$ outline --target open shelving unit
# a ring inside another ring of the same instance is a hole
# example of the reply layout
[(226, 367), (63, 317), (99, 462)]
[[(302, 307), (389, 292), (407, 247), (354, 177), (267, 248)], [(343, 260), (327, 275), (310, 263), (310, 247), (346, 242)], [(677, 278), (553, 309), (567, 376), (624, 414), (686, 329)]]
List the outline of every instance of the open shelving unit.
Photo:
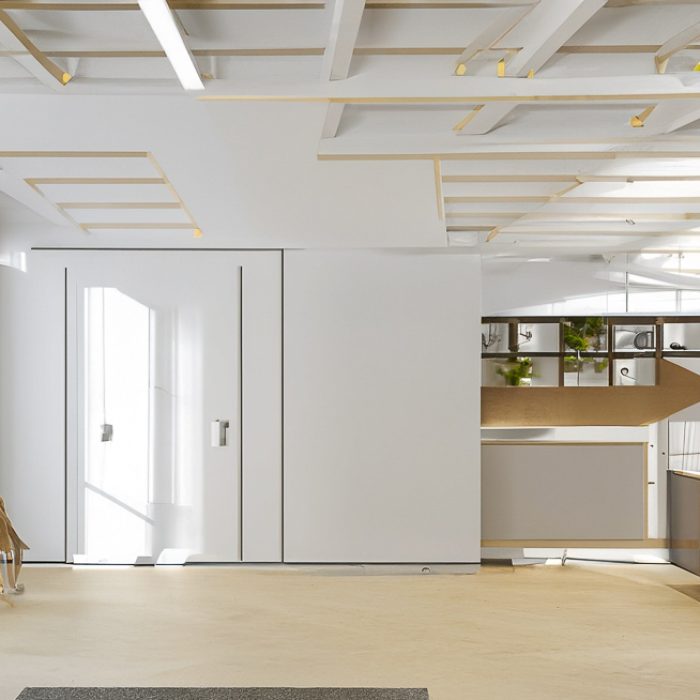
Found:
[(622, 316), (581, 316), (557, 317), (535, 316), (482, 318), (482, 385), (487, 386), (560, 386), (652, 386), (658, 383), (658, 363), (663, 358), (693, 357), (700, 358), (700, 316), (659, 316), (626, 315)]

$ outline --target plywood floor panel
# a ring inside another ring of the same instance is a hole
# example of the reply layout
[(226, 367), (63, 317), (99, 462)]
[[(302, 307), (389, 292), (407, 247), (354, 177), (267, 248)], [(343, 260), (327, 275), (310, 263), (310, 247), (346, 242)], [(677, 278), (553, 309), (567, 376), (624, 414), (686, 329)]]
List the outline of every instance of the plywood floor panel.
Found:
[(700, 685), (700, 603), (672, 587), (695, 586), (699, 579), (672, 566), (570, 564), (566, 566), (487, 567), (474, 576), (346, 576), (217, 567), (139, 569), (28, 567), (22, 572), (27, 594), (14, 600), (14, 609), (0, 604), (0, 700), (13, 700), (25, 685), (322, 686), (428, 687), (432, 700), (590, 699), (671, 700), (698, 697)]

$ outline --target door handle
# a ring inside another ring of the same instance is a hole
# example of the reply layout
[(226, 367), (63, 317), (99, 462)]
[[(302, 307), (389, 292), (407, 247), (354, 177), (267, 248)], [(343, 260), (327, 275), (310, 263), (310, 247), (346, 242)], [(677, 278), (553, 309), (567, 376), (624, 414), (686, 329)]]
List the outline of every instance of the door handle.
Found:
[(222, 447), (227, 446), (228, 442), (227, 440), (228, 436), (229, 420), (217, 419), (211, 422), (211, 447)]

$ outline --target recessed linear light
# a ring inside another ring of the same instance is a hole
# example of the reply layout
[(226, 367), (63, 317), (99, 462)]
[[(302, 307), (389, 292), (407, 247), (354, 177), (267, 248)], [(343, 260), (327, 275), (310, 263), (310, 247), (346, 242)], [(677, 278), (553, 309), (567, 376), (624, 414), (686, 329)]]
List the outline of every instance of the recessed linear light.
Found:
[(174, 16), (166, 0), (137, 0), (141, 9), (163, 49), (183, 87), (187, 90), (201, 90), (205, 88), (193, 57), (186, 45)]

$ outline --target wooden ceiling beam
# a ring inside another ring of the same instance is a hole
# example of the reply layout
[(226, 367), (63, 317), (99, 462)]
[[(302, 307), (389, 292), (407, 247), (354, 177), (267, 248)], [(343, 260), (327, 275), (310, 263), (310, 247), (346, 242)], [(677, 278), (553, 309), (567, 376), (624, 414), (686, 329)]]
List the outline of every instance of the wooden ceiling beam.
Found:
[(700, 229), (664, 230), (653, 230), (636, 232), (614, 229), (582, 231), (573, 231), (565, 228), (549, 231), (544, 230), (522, 231), (503, 230), (500, 235), (529, 239), (549, 239), (555, 241), (559, 238), (570, 238), (583, 240), (602, 238), (618, 238), (639, 240), (647, 238), (654, 239), (664, 239), (676, 237), (681, 238), (693, 238), (695, 243), (700, 237)]
[(33, 187), (22, 179), (13, 176), (0, 168), (0, 192), (2, 192), (54, 225), (64, 225), (73, 223), (64, 216), (61, 211), (54, 206)]
[(32, 185), (36, 186), (55, 185), (162, 185), (167, 184), (166, 179), (162, 178), (110, 177), (39, 177), (37, 178), (28, 178), (27, 182)]
[[(278, 10), (301, 9), (324, 9), (325, 0), (170, 0), (169, 5), (176, 10)], [(367, 8), (372, 10), (441, 9), (493, 9), (519, 7), (533, 4), (533, 0), (371, 0), (367, 0)], [(91, 12), (135, 11), (139, 9), (138, 4), (130, 0), (97, 2), (52, 2), (45, 0), (3, 0), (3, 8), (8, 10)], [(605, 7), (628, 7), (667, 3), (669, 0), (607, 0)], [(674, 0), (674, 4), (695, 4), (697, 0)]]
[[(291, 57), (298, 56), (309, 57), (324, 56), (325, 48), (321, 46), (315, 47), (258, 47), (238, 48), (192, 49), (192, 55), (199, 57)], [(109, 49), (53, 50), (43, 51), (48, 58), (93, 58), (104, 59), (165, 58), (165, 53), (161, 50), (115, 50)], [(353, 54), (357, 56), (451, 56), (460, 54), (462, 50), (458, 47), (376, 47), (355, 47)], [(615, 54), (654, 53), (659, 49), (659, 45), (593, 45), (587, 46), (571, 45), (561, 47), (556, 53), (567, 54)], [(700, 51), (700, 44), (694, 44), (686, 48)], [(0, 50), (0, 55), (13, 56), (15, 52), (4, 52)]]
[(250, 80), (237, 82), (235, 93), (217, 92), (208, 93), (197, 98), (204, 101), (281, 102), (386, 105), (414, 105), (435, 104), (471, 107), (486, 103), (517, 104), (601, 103), (614, 104), (634, 103), (635, 107), (666, 101), (697, 100), (700, 96), (700, 88), (694, 84), (685, 85), (674, 77), (647, 74), (630, 76), (582, 77), (574, 81), (558, 78), (541, 78), (537, 80), (523, 80), (512, 78), (443, 76), (437, 78), (401, 76), (379, 76), (369, 73), (360, 73), (351, 80), (301, 81), (284, 85), (263, 83)]
[(662, 74), (666, 71), (669, 59), (676, 53), (684, 49), (690, 44), (700, 38), (700, 23), (695, 23), (672, 37), (659, 48), (655, 55), (655, 61), (657, 72)]
[[(548, 62), (563, 44), (567, 41), (605, 4), (605, 0), (540, 0), (533, 10), (522, 17), (522, 29), (529, 32), (528, 39), (522, 48), (505, 65), (506, 76), (521, 77), (532, 75)], [(515, 107), (502, 104), (497, 105), (486, 105), (465, 125), (455, 131), (459, 134), (486, 134), (501, 123)]]
[[(569, 183), (565, 187), (546, 198), (544, 204), (559, 202), (565, 195), (581, 186), (583, 183), (577, 180), (573, 183)], [(492, 241), (501, 231), (502, 227), (494, 227), (489, 233), (486, 239), (486, 243)], [(521, 222), (536, 214), (527, 213), (514, 221), (504, 226), (509, 226)]]
[(489, 49), (499, 42), (534, 8), (535, 4), (513, 7), (510, 12), (501, 14), (483, 29), (462, 51), (456, 62), (456, 71), (458, 75), (465, 75), (467, 68), (467, 63), (481, 52)]
[(690, 100), (673, 103), (669, 102), (655, 106), (643, 121), (643, 127), (645, 130), (645, 134), (656, 135), (669, 134), (700, 119), (700, 104), (695, 100)]
[[(326, 6), (324, 0), (172, 0), (168, 0), (172, 10), (280, 10), (303, 9), (322, 9)], [(3, 0), (1, 7), (5, 10), (43, 11), (60, 12), (98, 12), (137, 11), (141, 10), (138, 3), (129, 1), (123, 2), (50, 2), (38, 0)]]
[(11, 52), (13, 59), (21, 65), (33, 76), (46, 85), (52, 88), (63, 87), (72, 79), (71, 75), (56, 64), (41, 51), (37, 47), (9, 14), (3, 10), (0, 10), (0, 46)]
[[(564, 204), (629, 204), (675, 204), (700, 203), (700, 196), (658, 197), (631, 196), (625, 197), (595, 196), (578, 196), (565, 197), (561, 195), (548, 195), (520, 196), (498, 195), (492, 196), (471, 195), (467, 196), (445, 196), (445, 204), (470, 203), (540, 203), (545, 204), (549, 203)], [(557, 201), (552, 201), (555, 196)]]
[(113, 223), (96, 222), (92, 223), (84, 223), (80, 224), (83, 229), (88, 230), (196, 230), (197, 226), (193, 223), (132, 223), (128, 222), (118, 223)]
[[(560, 213), (532, 211), (532, 216), (528, 218), (528, 222), (551, 222), (564, 224), (593, 223), (597, 222), (610, 223), (625, 223), (629, 220), (635, 222), (700, 221), (700, 212), (674, 213), (670, 212), (650, 213), (632, 213), (627, 209), (618, 214), (612, 213), (604, 213), (598, 214), (581, 212), (577, 213)], [(515, 220), (531, 212), (446, 212), (446, 219), (489, 219), (506, 218)]]
[(114, 158), (118, 159), (127, 158), (148, 158), (148, 152), (142, 151), (80, 151), (40, 150), (8, 151), (4, 150), (0, 152), (0, 158), (33, 158), (44, 159), (48, 158), (67, 159), (109, 159)]
[(324, 161), (346, 160), (367, 161), (390, 161), (431, 160), (438, 158), (443, 161), (528, 161), (565, 160), (596, 160), (681, 159), (700, 159), (700, 151), (613, 151), (607, 150), (593, 151), (560, 150), (556, 151), (491, 151), (453, 152), (375, 153), (319, 153), (316, 159)]
[(442, 179), (444, 183), (523, 183), (527, 182), (542, 183), (575, 182), (605, 183), (666, 182), (700, 181), (700, 175), (662, 175), (658, 176), (648, 175), (589, 175), (567, 174), (542, 175), (538, 174), (516, 175), (505, 174), (501, 175), (497, 174), (472, 174), (470, 175), (444, 175)]
[(162, 210), (180, 209), (181, 205), (177, 200), (170, 202), (60, 202), (56, 205), (62, 209), (71, 210)]

